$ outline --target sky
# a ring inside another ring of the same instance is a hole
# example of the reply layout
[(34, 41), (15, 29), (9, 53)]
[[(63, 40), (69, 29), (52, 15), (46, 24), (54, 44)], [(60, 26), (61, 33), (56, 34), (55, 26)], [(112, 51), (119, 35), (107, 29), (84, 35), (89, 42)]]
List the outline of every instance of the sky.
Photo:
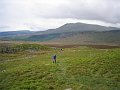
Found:
[(74, 23), (79, 22), (91, 24), (96, 24), (106, 26), (120, 27), (120, 11), (119, 13), (120, 7), (120, 0), (0, 0), (0, 31), (7, 31), (26, 30), (31, 30), (36, 31), (40, 30), (40, 31), (48, 29), (56, 28), (61, 26), (67, 23)]

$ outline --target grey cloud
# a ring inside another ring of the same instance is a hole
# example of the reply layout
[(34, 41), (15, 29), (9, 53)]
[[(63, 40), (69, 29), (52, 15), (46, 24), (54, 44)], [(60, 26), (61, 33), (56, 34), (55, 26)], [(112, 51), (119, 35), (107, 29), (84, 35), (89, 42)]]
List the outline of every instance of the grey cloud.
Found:
[[(50, 7), (51, 8), (47, 7), (47, 8), (42, 7), (43, 10), (44, 11), (37, 12), (37, 13), (39, 17), (48, 18), (70, 18), (83, 19), (94, 20), (98, 20), (114, 23), (120, 23), (120, 11), (119, 13), (120, 5), (120, 1), (118, 0), (68, 0), (69, 4), (66, 5), (66, 4), (60, 6)], [(38, 11), (42, 8), (40, 7), (38, 7)]]
[[(12, 24), (10, 23), (21, 24), (21, 23), (23, 24), (27, 22), (33, 23), (32, 22), (38, 19), (40, 23), (41, 22), (43, 22), (39, 20), (41, 19), (64, 19), (71, 18), (69, 19), (87, 20), (96, 20), (105, 22), (110, 23), (116, 23), (116, 25), (119, 25), (120, 21), (120, 11), (119, 13), (120, 5), (120, 0), (50, 0), (52, 1), (48, 0), (0, 0), (0, 25), (3, 24), (3, 25), (7, 23), (7, 25)], [(48, 23), (47, 20), (46, 23)], [(44, 28), (46, 28), (45, 26)]]

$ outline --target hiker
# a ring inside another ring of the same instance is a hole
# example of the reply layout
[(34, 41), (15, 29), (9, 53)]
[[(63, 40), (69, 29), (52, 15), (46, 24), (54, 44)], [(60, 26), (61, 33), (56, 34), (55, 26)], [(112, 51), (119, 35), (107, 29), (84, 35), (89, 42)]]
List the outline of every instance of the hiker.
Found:
[(56, 63), (56, 56), (55, 53), (52, 57), (53, 63)]
[(62, 47), (61, 50), (62, 51), (63, 51)]

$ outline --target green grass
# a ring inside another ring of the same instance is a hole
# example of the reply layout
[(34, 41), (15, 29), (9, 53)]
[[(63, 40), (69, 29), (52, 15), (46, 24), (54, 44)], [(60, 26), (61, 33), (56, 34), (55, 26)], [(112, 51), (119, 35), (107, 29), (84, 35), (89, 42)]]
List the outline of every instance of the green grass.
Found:
[[(37, 52), (37, 55), (31, 54), (31, 56), (27, 55), (28, 56), (17, 57), (13, 60), (12, 58), (9, 58), (9, 61), (4, 60), (0, 62), (0, 90), (63, 90), (67, 89), (78, 90), (120, 90), (120, 49), (96, 49), (84, 47), (80, 47), (76, 48), (72, 48), (64, 49), (65, 50), (61, 51), (58, 49), (49, 51), (44, 53), (39, 53), (42, 51)], [(51, 58), (51, 57), (55, 52), (57, 55), (57, 63), (52, 63)], [(25, 58), (28, 57), (30, 58)]]

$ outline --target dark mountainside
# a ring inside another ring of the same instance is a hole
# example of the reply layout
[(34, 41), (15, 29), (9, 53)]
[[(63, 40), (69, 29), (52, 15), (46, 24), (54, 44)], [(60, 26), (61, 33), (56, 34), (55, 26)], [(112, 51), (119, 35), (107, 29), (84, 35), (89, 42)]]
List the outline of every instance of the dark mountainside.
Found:
[(120, 30), (112, 30), (114, 31), (109, 31), (95, 32), (96, 31), (83, 32), (69, 33), (69, 34), (59, 38), (54, 39), (49, 41), (49, 43), (54, 43), (55, 42), (59, 44), (59, 43), (62, 44), (60, 43), (67, 44), (82, 44), (82, 45), (86, 44), (84, 45), (89, 44), (103, 44), (112, 45), (110, 44), (120, 45)]
[(37, 33), (42, 34), (48, 34), (59, 33), (72, 32), (78, 32), (91, 31), (106, 31), (115, 30), (119, 30), (119, 28), (112, 27), (108, 27), (97, 25), (90, 24), (78, 23), (68, 23), (60, 27), (55, 29), (51, 29), (41, 32), (42, 31), (36, 33), (39, 34)]
[(120, 45), (120, 29), (118, 28), (112, 27), (108, 27), (97, 25), (88, 24), (78, 23), (70, 23), (66, 24), (60, 27), (55, 29), (51, 29), (44, 31), (33, 32), (31, 31), (22, 31), (6, 32), (0, 32), (0, 39), (3, 40), (15, 40), (32, 41), (36, 41), (52, 43), (56, 43), (73, 44), (115, 44)]

